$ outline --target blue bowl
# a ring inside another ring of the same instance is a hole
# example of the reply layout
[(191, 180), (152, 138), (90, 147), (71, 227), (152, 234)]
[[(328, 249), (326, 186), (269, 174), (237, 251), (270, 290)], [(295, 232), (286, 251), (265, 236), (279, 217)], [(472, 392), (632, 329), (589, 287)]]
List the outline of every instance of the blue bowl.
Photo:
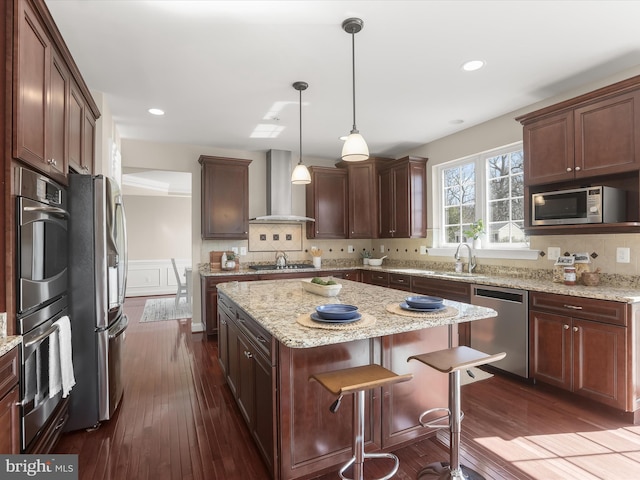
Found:
[(357, 306), (340, 304), (327, 304), (316, 307), (316, 312), (321, 318), (333, 320), (346, 320), (354, 318), (359, 315)]
[(413, 308), (431, 309), (439, 307), (443, 304), (443, 299), (439, 297), (427, 296), (410, 296), (405, 298), (407, 305)]

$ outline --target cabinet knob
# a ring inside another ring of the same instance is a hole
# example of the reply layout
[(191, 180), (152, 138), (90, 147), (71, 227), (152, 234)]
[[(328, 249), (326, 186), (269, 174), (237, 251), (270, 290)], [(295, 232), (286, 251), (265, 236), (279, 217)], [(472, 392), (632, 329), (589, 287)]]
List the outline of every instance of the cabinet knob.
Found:
[(563, 324), (563, 328), (566, 330), (570, 329), (569, 328), (569, 325), (565, 324), (564, 326)]
[(575, 171), (580, 171), (581, 169), (581, 167), (577, 166), (575, 167)]
[(574, 332), (578, 332), (579, 328), (578, 330), (578, 327), (574, 326), (573, 329)]
[(572, 170), (572, 168), (568, 167), (567, 167), (566, 171), (569, 172), (573, 171)]
[(244, 354), (246, 358), (251, 359), (253, 357), (252, 353), (248, 351), (244, 351)]

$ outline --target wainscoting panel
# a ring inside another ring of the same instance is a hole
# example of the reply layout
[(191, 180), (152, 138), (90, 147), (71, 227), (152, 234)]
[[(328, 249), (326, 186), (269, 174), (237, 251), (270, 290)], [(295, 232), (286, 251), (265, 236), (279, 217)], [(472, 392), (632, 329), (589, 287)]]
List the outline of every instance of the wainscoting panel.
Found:
[[(126, 293), (127, 297), (175, 294), (177, 290), (177, 283), (170, 259), (165, 260), (130, 260), (128, 267), (128, 275)], [(191, 263), (189, 259), (176, 259), (176, 264), (179, 272), (182, 276), (182, 283), (186, 281), (184, 276), (185, 268), (190, 267)]]

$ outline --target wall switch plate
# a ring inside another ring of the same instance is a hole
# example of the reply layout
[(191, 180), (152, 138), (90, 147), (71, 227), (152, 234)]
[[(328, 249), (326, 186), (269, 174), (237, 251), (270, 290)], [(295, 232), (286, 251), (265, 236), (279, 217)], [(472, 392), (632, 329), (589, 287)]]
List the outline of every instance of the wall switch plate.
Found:
[(245, 247), (240, 247), (240, 255), (243, 256), (241, 255), (246, 255), (247, 253), (247, 248)]
[(426, 255), (427, 253), (427, 247), (423, 245), (421, 245), (419, 251), (420, 255)]
[(384, 245), (380, 245), (380, 252), (383, 253), (385, 252), (385, 248)]
[(559, 247), (548, 247), (547, 256), (548, 256), (548, 260), (552, 261), (556, 261), (560, 255), (561, 252)]
[(355, 250), (354, 249), (353, 245), (348, 245), (348, 253), (354, 253)]
[(616, 250), (616, 261), (619, 263), (630, 263), (630, 248), (626, 247), (618, 247)]

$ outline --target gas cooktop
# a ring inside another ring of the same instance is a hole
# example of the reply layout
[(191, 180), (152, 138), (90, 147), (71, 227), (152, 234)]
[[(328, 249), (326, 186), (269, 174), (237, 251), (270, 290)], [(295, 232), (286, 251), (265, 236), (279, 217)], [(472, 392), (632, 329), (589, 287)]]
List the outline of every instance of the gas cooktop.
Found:
[(313, 268), (312, 264), (303, 263), (299, 264), (288, 264), (284, 266), (278, 266), (274, 264), (266, 264), (250, 265), (249, 268), (255, 270), (285, 270), (304, 269), (308, 269)]

